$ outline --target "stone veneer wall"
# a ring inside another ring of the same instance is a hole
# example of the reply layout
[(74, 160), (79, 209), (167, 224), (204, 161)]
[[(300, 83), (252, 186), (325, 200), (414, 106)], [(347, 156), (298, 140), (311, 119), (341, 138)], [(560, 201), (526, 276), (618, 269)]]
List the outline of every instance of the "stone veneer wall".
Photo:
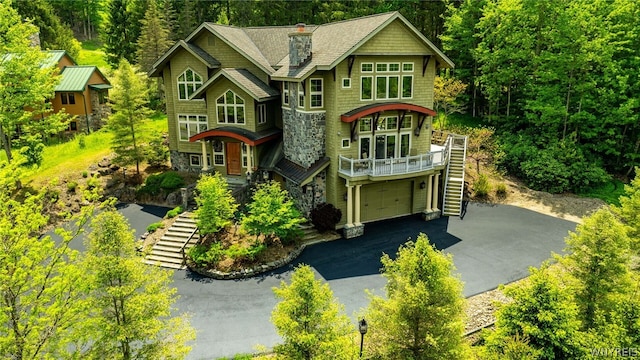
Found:
[(190, 164), (189, 153), (185, 153), (174, 150), (170, 150), (170, 161), (172, 170), (179, 171), (192, 171)]
[[(300, 112), (296, 109), (297, 103), (297, 95), (295, 96), (290, 96), (291, 102), (291, 109), (283, 109), (283, 140), (284, 154), (287, 159), (305, 168), (309, 168), (314, 163), (325, 155), (326, 127), (326, 112), (314, 112), (310, 113)], [(297, 84), (291, 83), (291, 94), (297, 94)]]
[[(302, 187), (290, 181), (286, 181), (285, 187), (286, 189), (294, 200), (297, 208), (302, 212), (304, 216), (308, 218), (312, 209), (319, 204), (326, 202), (326, 170), (315, 176), (310, 184), (302, 186)], [(312, 189), (311, 191), (307, 191), (304, 189), (311, 185)]]

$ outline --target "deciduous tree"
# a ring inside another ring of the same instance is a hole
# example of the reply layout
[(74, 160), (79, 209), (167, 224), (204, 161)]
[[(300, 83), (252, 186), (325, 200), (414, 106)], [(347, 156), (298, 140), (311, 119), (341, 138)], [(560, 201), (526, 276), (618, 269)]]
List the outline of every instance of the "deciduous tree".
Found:
[(301, 232), (298, 225), (305, 222), (286, 190), (281, 189), (279, 183), (273, 181), (259, 185), (253, 195), (252, 200), (247, 207), (247, 213), (242, 220), (242, 226), (251, 234), (255, 235), (264, 234), (268, 239), (279, 238), (284, 242), (290, 241)]
[(91, 339), (90, 350), (84, 355), (91, 358), (132, 359), (183, 359), (191, 349), (186, 343), (195, 338), (195, 332), (190, 326), (186, 315), (172, 317), (172, 306), (176, 300), (176, 289), (170, 287), (171, 279), (171, 272), (156, 267), (143, 264), (136, 254), (134, 235), (125, 218), (114, 210), (107, 210), (97, 215), (92, 221), (92, 230), (87, 241), (87, 253), (85, 262), (90, 290), (88, 295), (92, 311), (91, 317), (85, 320), (88, 328), (99, 337)]
[(426, 235), (420, 234), (415, 242), (409, 242), (399, 248), (395, 261), (385, 254), (381, 259), (383, 266), (383, 276), (388, 280), (385, 288), (386, 298), (371, 295), (370, 304), (365, 315), (369, 328), (366, 350), (368, 357), (384, 359), (463, 359), (469, 357), (469, 350), (463, 339), (465, 320), (461, 281), (453, 275), (454, 268), (451, 256), (444, 255), (430, 244)]
[(114, 112), (109, 118), (107, 124), (109, 130), (113, 132), (112, 148), (116, 155), (114, 162), (122, 166), (136, 164), (136, 174), (140, 175), (139, 165), (145, 158), (145, 153), (141, 143), (139, 128), (141, 123), (151, 113), (147, 106), (147, 88), (142, 74), (137, 73), (127, 60), (123, 59), (120, 64), (114, 78), (114, 87), (110, 95)]
[(273, 310), (271, 320), (284, 342), (275, 346), (274, 351), (284, 359), (350, 359), (355, 358), (356, 345), (351, 342), (350, 335), (354, 335), (355, 329), (344, 312), (343, 306), (336, 301), (328, 284), (324, 284), (315, 278), (313, 271), (309, 266), (303, 265), (296, 268), (292, 276), (290, 285), (282, 282), (280, 287), (272, 289), (280, 301)]
[(443, 129), (443, 123), (445, 123), (448, 116), (454, 113), (462, 113), (466, 107), (466, 105), (459, 96), (464, 93), (467, 86), (459, 80), (451, 77), (436, 76), (434, 82), (434, 107), (438, 113), (438, 117), (440, 124), (440, 128)]
[(226, 181), (219, 172), (212, 175), (203, 175), (198, 181), (196, 186), (197, 192), (195, 199), (198, 207), (195, 211), (197, 218), (198, 229), (201, 234), (214, 234), (230, 225), (238, 206), (229, 189)]
[[(23, 22), (19, 14), (11, 6), (11, 0), (0, 0), (0, 59), (0, 139), (9, 162), (13, 159), (12, 145), (19, 147), (29, 146), (32, 154), (41, 152), (42, 148), (36, 145), (42, 143), (46, 136), (57, 133), (65, 128), (68, 117), (62, 112), (55, 114), (48, 114), (51, 107), (47, 100), (54, 97), (54, 90), (59, 80), (56, 67), (49, 67), (43, 66), (45, 55), (40, 49), (30, 46), (30, 37), (38, 31), (31, 23)], [(30, 164), (37, 163), (38, 156), (31, 156)]]

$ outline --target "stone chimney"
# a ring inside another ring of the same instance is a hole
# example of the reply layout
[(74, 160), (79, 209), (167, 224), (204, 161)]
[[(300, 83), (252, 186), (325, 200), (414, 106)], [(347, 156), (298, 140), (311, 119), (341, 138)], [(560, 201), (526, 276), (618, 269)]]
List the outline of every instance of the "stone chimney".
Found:
[(30, 43), (30, 47), (41, 49), (40, 34), (39, 32), (36, 32), (29, 36)]
[(301, 23), (296, 25), (297, 31), (289, 34), (289, 64), (290, 68), (296, 68), (301, 67), (311, 60), (312, 54), (312, 32), (305, 32), (305, 24)]

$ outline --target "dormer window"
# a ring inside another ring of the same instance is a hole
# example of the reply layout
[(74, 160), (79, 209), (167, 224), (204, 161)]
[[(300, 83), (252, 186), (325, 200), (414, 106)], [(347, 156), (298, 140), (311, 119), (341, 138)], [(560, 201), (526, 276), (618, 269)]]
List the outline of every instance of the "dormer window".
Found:
[(179, 100), (188, 100), (191, 95), (203, 84), (202, 77), (191, 69), (186, 69), (178, 78), (177, 85), (178, 83), (178, 96)]
[(228, 91), (216, 100), (218, 123), (239, 124), (245, 124), (245, 113), (244, 100), (229, 89)]

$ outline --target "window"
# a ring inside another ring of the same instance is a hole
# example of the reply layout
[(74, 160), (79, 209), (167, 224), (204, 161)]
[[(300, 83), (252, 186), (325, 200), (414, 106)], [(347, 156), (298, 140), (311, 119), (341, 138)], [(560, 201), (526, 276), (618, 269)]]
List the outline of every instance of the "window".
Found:
[(386, 120), (386, 129), (389, 130), (397, 130), (398, 126), (398, 118), (396, 117), (388, 117), (384, 120)]
[(405, 157), (409, 156), (410, 152), (410, 141), (411, 137), (410, 133), (402, 133), (400, 136), (400, 155), (401, 157)]
[(398, 63), (390, 63), (389, 66), (388, 71), (391, 72), (399, 72), (400, 70), (400, 64)]
[(283, 82), (283, 95), (282, 97), (283, 105), (289, 105), (290, 102), (289, 97), (289, 83), (287, 82)]
[(396, 134), (377, 134), (375, 137), (375, 158), (378, 159), (394, 158), (396, 154)]
[(342, 81), (342, 88), (351, 88), (351, 79), (349, 78), (343, 78)]
[(376, 76), (376, 99), (395, 99), (399, 98), (399, 76)]
[(359, 153), (360, 159), (368, 159), (370, 158), (371, 150), (371, 139), (368, 135), (367, 137), (360, 137), (359, 140), (360, 145), (359, 148)]
[(342, 140), (342, 148), (345, 149), (350, 147), (350, 140), (349, 138), (345, 138), (343, 139)]
[(107, 103), (108, 99), (108, 95), (107, 91), (99, 91), (98, 94), (98, 100), (99, 104), (103, 104)]
[(411, 129), (412, 127), (412, 117), (410, 116), (405, 116), (403, 120), (401, 125), (401, 129)]
[(72, 105), (75, 104), (75, 97), (74, 93), (61, 93), (61, 102), (63, 105), (70, 104)]
[(266, 104), (258, 104), (257, 108), (258, 116), (258, 124), (265, 124), (267, 121), (267, 109)]
[(224, 143), (221, 141), (217, 140), (213, 142), (213, 149), (214, 165), (224, 165)]
[(373, 72), (373, 63), (362, 63), (361, 66), (361, 72), (365, 73), (369, 73)]
[(310, 108), (321, 108), (323, 105), (323, 79), (310, 79)]
[(412, 96), (412, 84), (413, 76), (411, 75), (403, 75), (402, 78), (402, 98), (404, 99), (413, 97)]
[(359, 122), (359, 131), (362, 132), (371, 132), (372, 128), (372, 122), (371, 118), (361, 118)]
[(413, 63), (403, 63), (403, 67), (402, 71), (405, 72), (413, 72)]
[(178, 122), (180, 141), (189, 141), (190, 137), (199, 133), (207, 130), (208, 126), (207, 117), (206, 115), (178, 115)]
[[(359, 153), (358, 155), (360, 159), (385, 159), (402, 157), (406, 157), (410, 155), (411, 141), (411, 116), (406, 116), (400, 125), (399, 116), (381, 117), (374, 126), (370, 118), (364, 118), (359, 120)], [(372, 136), (371, 131), (372, 126), (376, 127), (376, 131), (375, 136)], [(400, 126), (400, 132), (397, 130)]]
[(371, 76), (363, 76), (361, 79), (361, 100), (371, 100), (373, 99), (372, 86), (373, 77)]
[[(247, 144), (243, 143), (242, 143), (241, 147), (242, 151), (242, 166), (246, 168), (248, 164), (247, 163), (247, 152), (248, 148)], [(252, 167), (255, 166), (254, 155), (253, 157), (253, 152), (251, 152), (251, 159)]]
[(177, 82), (178, 86), (178, 96), (179, 100), (188, 100), (191, 95), (203, 84), (202, 77), (191, 69), (188, 69), (180, 75)]
[(218, 123), (241, 124), (245, 124), (245, 115), (244, 100), (229, 89), (228, 91), (216, 100)]
[(305, 104), (305, 91), (304, 87), (305, 85), (303, 81), (302, 83), (298, 83), (298, 87), (297, 85), (298, 91), (298, 102), (297, 106), (300, 108), (304, 108)]
[(388, 64), (384, 63), (377, 63), (376, 66), (376, 72), (387, 72), (388, 68)]
[(196, 167), (201, 167), (201, 155), (190, 155), (190, 165)]
[(68, 130), (73, 131), (77, 131), (77, 122), (75, 121), (71, 121), (69, 122), (69, 126)]

